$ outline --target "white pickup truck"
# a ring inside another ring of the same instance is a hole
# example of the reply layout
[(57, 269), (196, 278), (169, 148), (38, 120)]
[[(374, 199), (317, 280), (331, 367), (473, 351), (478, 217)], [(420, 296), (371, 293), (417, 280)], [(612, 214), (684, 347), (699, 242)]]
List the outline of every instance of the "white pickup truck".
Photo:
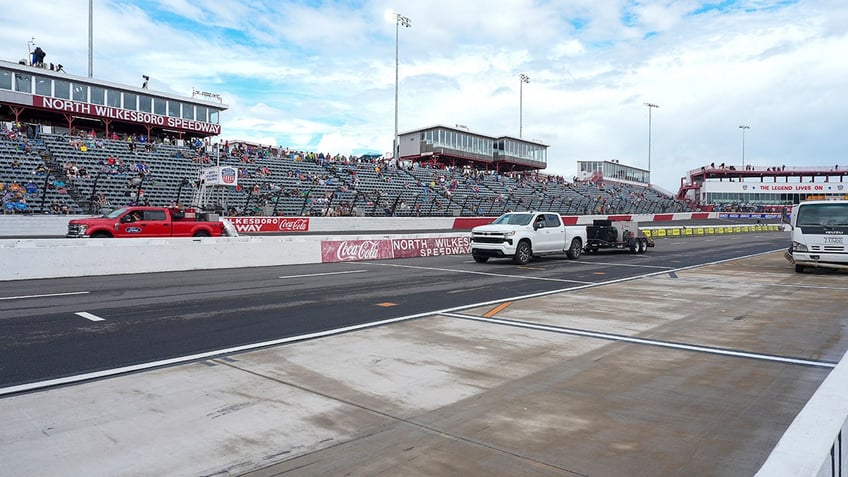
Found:
[(475, 261), (482, 263), (493, 257), (498, 258), (512, 258), (513, 262), (520, 265), (526, 264), (535, 256), (554, 254), (566, 254), (571, 260), (579, 257), (586, 242), (586, 228), (582, 226), (565, 226), (557, 213), (527, 211), (529, 212), (511, 212), (502, 215), (490, 224), (474, 227), (471, 234), (471, 252)]

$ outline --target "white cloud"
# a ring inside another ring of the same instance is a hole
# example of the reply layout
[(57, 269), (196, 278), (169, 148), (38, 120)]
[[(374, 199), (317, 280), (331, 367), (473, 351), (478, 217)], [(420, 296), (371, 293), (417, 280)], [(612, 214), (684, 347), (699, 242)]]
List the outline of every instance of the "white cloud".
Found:
[[(384, 20), (383, 12), (392, 6), (412, 19), (412, 27), (399, 30), (400, 67), (399, 120), (401, 131), (436, 124), (464, 124), (484, 134), (519, 134), (519, 73), (526, 73), (532, 81), (523, 87), (523, 135), (550, 144), (549, 172), (573, 176), (577, 160), (616, 159), (635, 166), (647, 166), (647, 101), (661, 105), (652, 115), (652, 166), (655, 183), (675, 191), (685, 171), (713, 162), (737, 162), (741, 154), (739, 124), (747, 124), (746, 162), (765, 165), (846, 165), (846, 92), (843, 86), (848, 71), (848, 4), (840, 0), (795, 3), (746, 0), (721, 7), (695, 0), (570, 0), (489, 2), (484, 0), (407, 2), (395, 6), (381, 0), (358, 2), (280, 2), (98, 0), (95, 4), (95, 77), (120, 83), (139, 84), (143, 73), (151, 75), (151, 88), (189, 96), (193, 88), (220, 93), (230, 108), (222, 117), (224, 136), (326, 152), (389, 151), (394, 127), (395, 25)], [(26, 41), (33, 36), (48, 53), (47, 60), (64, 64), (69, 73), (87, 74), (87, 2), (19, 2), (0, 0), (5, 22), (0, 34), (0, 58), (16, 61), (26, 54)]]

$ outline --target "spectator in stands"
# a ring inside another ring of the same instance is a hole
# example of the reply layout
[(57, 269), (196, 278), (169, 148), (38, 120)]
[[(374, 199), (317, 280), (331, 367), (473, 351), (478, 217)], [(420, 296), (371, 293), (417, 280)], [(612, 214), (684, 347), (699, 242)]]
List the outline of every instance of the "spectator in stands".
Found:
[(44, 59), (47, 53), (38, 45), (32, 53), (32, 66), (44, 67)]
[(28, 194), (37, 194), (38, 192), (38, 186), (31, 180), (24, 185), (24, 188)]

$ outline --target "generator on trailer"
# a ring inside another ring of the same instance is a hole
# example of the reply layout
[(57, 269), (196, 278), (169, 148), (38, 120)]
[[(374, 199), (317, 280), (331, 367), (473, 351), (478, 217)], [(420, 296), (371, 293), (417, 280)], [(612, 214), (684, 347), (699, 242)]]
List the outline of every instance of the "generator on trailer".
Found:
[(614, 222), (607, 219), (595, 219), (592, 225), (587, 226), (587, 241), (585, 247), (585, 251), (595, 253), (602, 249), (609, 249), (628, 250), (633, 253), (645, 253), (649, 247), (655, 247), (654, 241), (640, 230), (638, 222), (630, 221), (620, 221)]

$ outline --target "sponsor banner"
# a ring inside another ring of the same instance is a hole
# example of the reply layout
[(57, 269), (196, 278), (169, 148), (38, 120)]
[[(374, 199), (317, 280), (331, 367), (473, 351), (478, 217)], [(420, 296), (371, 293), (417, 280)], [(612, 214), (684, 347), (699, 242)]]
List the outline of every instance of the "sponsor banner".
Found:
[(462, 237), (420, 238), (400, 239), (392, 239), (392, 250), (393, 258), (402, 258), (467, 254), (471, 253), (470, 246), (470, 237), (464, 236)]
[(309, 218), (303, 217), (228, 217), (227, 219), (232, 223), (238, 232), (243, 233), (306, 232), (309, 231)]
[(378, 239), (374, 240), (356, 240), (334, 241), (321, 241), (322, 257), (322, 263), (335, 262), (350, 262), (355, 261), (389, 259), (392, 258), (392, 247), (391, 240), (385, 239)]
[(772, 183), (730, 182), (706, 182), (702, 184), (701, 193), (741, 193), (745, 194), (760, 193), (785, 193), (836, 192), (844, 189), (844, 184), (830, 183), (800, 182), (802, 183)]
[(749, 219), (777, 219), (781, 218), (781, 214), (777, 213), (720, 213), (718, 218)]
[(109, 106), (78, 102), (65, 99), (46, 97), (33, 95), (33, 107), (75, 114), (137, 123), (188, 131), (207, 133), (213, 135), (221, 134), (221, 125), (199, 121), (138, 111), (128, 110)]
[(322, 262), (343, 262), (400, 258), (423, 257), (445, 255), (458, 255), (470, 253), (470, 237), (430, 237), (426, 238), (410, 238), (336, 241), (322, 241)]
[(238, 176), (236, 168), (229, 166), (218, 166), (220, 167), (205, 168), (201, 170), (200, 179), (207, 185), (215, 185), (238, 186)]

